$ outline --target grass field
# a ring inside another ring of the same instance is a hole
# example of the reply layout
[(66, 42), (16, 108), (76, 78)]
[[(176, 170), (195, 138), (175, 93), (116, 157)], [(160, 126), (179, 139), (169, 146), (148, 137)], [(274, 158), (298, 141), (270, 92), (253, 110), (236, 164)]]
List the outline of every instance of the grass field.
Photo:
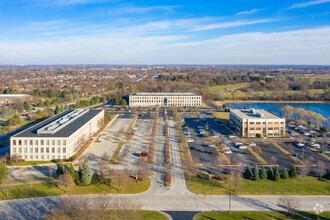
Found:
[[(107, 211), (103, 217), (103, 219), (112, 220), (123, 220), (127, 219), (142, 220), (167, 220), (167, 217), (161, 213), (156, 211), (141, 210), (133, 211), (125, 211), (119, 210), (113, 211), (111, 210)], [(63, 217), (63, 215), (54, 213), (56, 214), (49, 216), (44, 219), (47, 220), (55, 220), (59, 219), (60, 216), (62, 220), (70, 220), (73, 218), (69, 217)], [(100, 213), (96, 211), (96, 213), (88, 213), (96, 216)], [(94, 211), (89, 211), (92, 212)]]
[[(193, 220), (209, 220), (213, 219), (220, 220), (229, 220), (234, 219), (232, 220), (249, 219), (271, 220), (275, 219), (279, 220), (294, 219), (303, 219), (308, 220), (317, 219), (317, 215), (313, 212), (298, 212), (292, 213), (288, 215), (286, 212), (264, 211), (234, 211), (230, 213), (225, 211), (211, 211), (209, 212), (203, 212), (199, 213), (195, 216)], [(319, 219), (325, 220), (330, 218), (330, 212), (324, 212), (319, 215)]]
[[(75, 186), (68, 188), (65, 193), (64, 190), (57, 187), (55, 183), (43, 183), (39, 184), (34, 184), (30, 186), (27, 183), (26, 185), (10, 186), (8, 198), (1, 190), (0, 199), (1, 200), (16, 199), (36, 197), (56, 196), (65, 195), (90, 194), (105, 194), (109, 193), (109, 186), (103, 183), (99, 183), (94, 185), (84, 186)], [(150, 186), (150, 179), (146, 179), (137, 183), (131, 177), (129, 182), (121, 184), (119, 192), (119, 185), (115, 182), (111, 183), (112, 187), (111, 194), (133, 194), (140, 193), (144, 192), (148, 190)]]
[[(240, 188), (235, 191), (236, 195), (281, 195), (285, 194), (300, 195), (329, 195), (329, 181), (320, 181), (315, 177), (305, 177), (305, 181), (302, 181), (302, 177), (300, 176), (296, 179), (290, 179), (277, 181), (267, 180), (254, 181), (250, 180), (244, 179)], [(227, 182), (225, 183), (221, 183), (213, 179), (207, 180), (199, 178), (195, 175), (192, 175), (192, 182), (187, 177), (187, 184), (190, 190), (198, 194), (211, 195), (223, 195), (228, 194), (228, 190), (229, 186)]]
[(228, 125), (229, 123), (229, 112), (213, 112), (213, 114), (216, 118), (220, 119), (221, 123), (226, 124)]
[(219, 92), (217, 91), (222, 91), (228, 89), (233, 90), (243, 88), (248, 86), (248, 84), (230, 84), (232, 85), (227, 85), (215, 86), (209, 87), (209, 90), (212, 91)]

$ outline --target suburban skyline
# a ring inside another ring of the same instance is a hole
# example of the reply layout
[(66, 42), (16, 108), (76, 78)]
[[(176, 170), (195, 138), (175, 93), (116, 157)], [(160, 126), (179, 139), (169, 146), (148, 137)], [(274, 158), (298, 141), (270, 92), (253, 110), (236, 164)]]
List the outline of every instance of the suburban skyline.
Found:
[(255, 1), (251, 2), (239, 1), (209, 1), (205, 6), (196, 1), (144, 1), (96, 0), (21, 0), (13, 1), (5, 0), (0, 3), (0, 16), (2, 33), (0, 37), (0, 64), (268, 64), (329, 65), (330, 49), (330, 0), (294, 1)]

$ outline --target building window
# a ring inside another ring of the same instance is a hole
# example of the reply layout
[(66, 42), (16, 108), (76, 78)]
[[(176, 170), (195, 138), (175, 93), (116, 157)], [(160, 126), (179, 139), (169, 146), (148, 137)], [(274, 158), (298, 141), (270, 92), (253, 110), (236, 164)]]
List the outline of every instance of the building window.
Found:
[(59, 140), (57, 140), (57, 145), (60, 146), (61, 145), (61, 141)]
[(251, 122), (248, 124), (255, 124), (255, 122)]
[(35, 159), (38, 159), (38, 155), (35, 155)]
[(63, 148), (62, 152), (63, 150), (63, 153), (66, 153), (66, 148)]
[(63, 155), (63, 159), (66, 159), (66, 155)]
[(52, 140), (52, 145), (55, 145), (55, 140)]
[(16, 145), (16, 140), (13, 140), (13, 145)]
[(33, 159), (33, 157), (34, 156), (30, 155), (30, 159)]
[(41, 148), (41, 153), (44, 153), (44, 148)]
[(271, 127), (269, 127), (268, 130), (273, 130), (273, 128)]
[(24, 145), (27, 145), (27, 140), (24, 140)]
[(60, 159), (60, 155), (57, 155), (57, 159)]
[(35, 140), (35, 145), (38, 145), (38, 140)]
[(22, 145), (22, 140), (19, 140), (18, 143), (18, 145)]
[(33, 149), (34, 148), (30, 147), (30, 153), (33, 153)]
[(44, 155), (41, 155), (41, 159), (44, 159)]
[(44, 140), (41, 140), (41, 145), (44, 145)]
[(284, 124), (284, 122), (281, 122), (281, 124)]
[(55, 155), (52, 155), (52, 159), (55, 159)]
[(27, 148), (24, 148), (24, 153), (27, 153)]
[(33, 145), (33, 140), (30, 140), (29, 143), (29, 145)]
[(14, 153), (16, 153), (16, 147), (14, 147), (13, 150)]
[(47, 147), (46, 149), (46, 153), (49, 153), (49, 148)]
[(268, 122), (268, 124), (273, 124), (273, 122)]
[(27, 155), (26, 156), (25, 154), (24, 159), (27, 159)]
[(52, 153), (55, 153), (55, 148), (52, 148)]
[(18, 148), (18, 152), (21, 153), (22, 153), (22, 148)]
[(66, 140), (63, 140), (62, 144), (65, 146), (66, 144)]
[(57, 153), (60, 153), (60, 149), (62, 148), (57, 148)]
[(38, 148), (35, 148), (35, 153), (38, 153)]
[(261, 122), (256, 122), (256, 124), (261, 124)]
[(47, 155), (46, 158), (49, 159), (49, 155)]

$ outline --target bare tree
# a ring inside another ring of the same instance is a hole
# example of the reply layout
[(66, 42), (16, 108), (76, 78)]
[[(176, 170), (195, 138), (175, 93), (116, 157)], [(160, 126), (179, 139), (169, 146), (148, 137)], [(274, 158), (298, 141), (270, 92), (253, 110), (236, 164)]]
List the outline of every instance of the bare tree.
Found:
[(237, 170), (230, 170), (230, 175), (229, 180), (230, 186), (231, 184), (234, 188), (233, 190), (235, 193), (236, 189), (238, 189), (243, 183), (243, 179), (242, 172)]
[(141, 175), (142, 176), (149, 171), (149, 165), (147, 161), (142, 157), (139, 157), (136, 163), (138, 170), (137, 175), (135, 175), (135, 179), (138, 180), (138, 177)]
[(300, 207), (300, 203), (299, 200), (289, 195), (284, 195), (280, 197), (279, 196), (278, 203), (281, 206), (285, 206), (287, 210), (288, 214), (289, 213), (294, 209), (296, 209)]
[(75, 185), (74, 181), (71, 175), (66, 173), (67, 174), (62, 174), (58, 176), (58, 186), (59, 188), (63, 186), (64, 186), (64, 192), (66, 192), (67, 188), (67, 187), (71, 187), (71, 186)]
[(255, 152), (260, 155), (262, 153), (262, 149), (260, 147), (256, 146), (254, 149)]
[(270, 160), (272, 164), (276, 164), (277, 162), (277, 158), (275, 156), (271, 156), (270, 159)]
[(136, 215), (134, 211), (140, 210), (142, 208), (142, 204), (138, 201), (129, 199), (124, 197), (120, 198), (117, 198), (115, 202), (115, 209), (117, 210), (121, 210), (124, 217), (124, 219), (135, 219)]
[(310, 161), (311, 160), (307, 159), (302, 161), (302, 165), (300, 167), (300, 172), (303, 176), (303, 181), (305, 180), (305, 176), (308, 175), (308, 174), (310, 170)]
[(192, 165), (194, 164), (188, 163), (184, 165), (184, 168), (189, 177), (189, 181), (191, 181), (191, 177), (193, 173), (194, 174), (195, 173), (197, 169), (196, 166)]
[(48, 168), (49, 172), (49, 178), (52, 178), (52, 175), (53, 169), (50, 165)]
[(14, 165), (18, 165), (19, 161), (19, 156), (16, 154), (13, 155), (12, 154), (10, 158)]
[(319, 181), (322, 177), (322, 176), (326, 174), (327, 170), (327, 166), (325, 162), (321, 160), (318, 160), (317, 163), (317, 171), (319, 175)]
[(52, 211), (53, 215), (53, 219), (68, 219), (66, 218), (73, 219), (90, 219), (92, 214), (89, 209), (90, 205), (89, 206), (90, 200), (87, 199), (80, 195), (77, 195), (75, 196), (62, 197), (60, 201), (58, 202), (56, 206)]
[(110, 158), (110, 156), (105, 150), (101, 157), (101, 160), (104, 162), (109, 162)]
[(13, 185), (11, 185), (10, 177), (9, 179), (8, 177), (3, 179), (2, 179), (0, 183), (0, 188), (3, 193), (7, 198), (9, 195), (9, 191), (12, 189)]
[(103, 220), (104, 219), (109, 219), (107, 218), (106, 218), (106, 214), (110, 214), (114, 209), (115, 208), (115, 204), (112, 198), (106, 195), (98, 195), (92, 199), (91, 207), (89, 207), (93, 210), (95, 210), (93, 216), (94, 219), (99, 219)]

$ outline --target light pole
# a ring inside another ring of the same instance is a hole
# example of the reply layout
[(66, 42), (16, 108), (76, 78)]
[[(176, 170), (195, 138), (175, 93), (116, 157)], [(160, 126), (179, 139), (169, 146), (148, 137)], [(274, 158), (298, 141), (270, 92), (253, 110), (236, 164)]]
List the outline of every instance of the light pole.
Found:
[(229, 185), (229, 213), (231, 213), (231, 185)]

